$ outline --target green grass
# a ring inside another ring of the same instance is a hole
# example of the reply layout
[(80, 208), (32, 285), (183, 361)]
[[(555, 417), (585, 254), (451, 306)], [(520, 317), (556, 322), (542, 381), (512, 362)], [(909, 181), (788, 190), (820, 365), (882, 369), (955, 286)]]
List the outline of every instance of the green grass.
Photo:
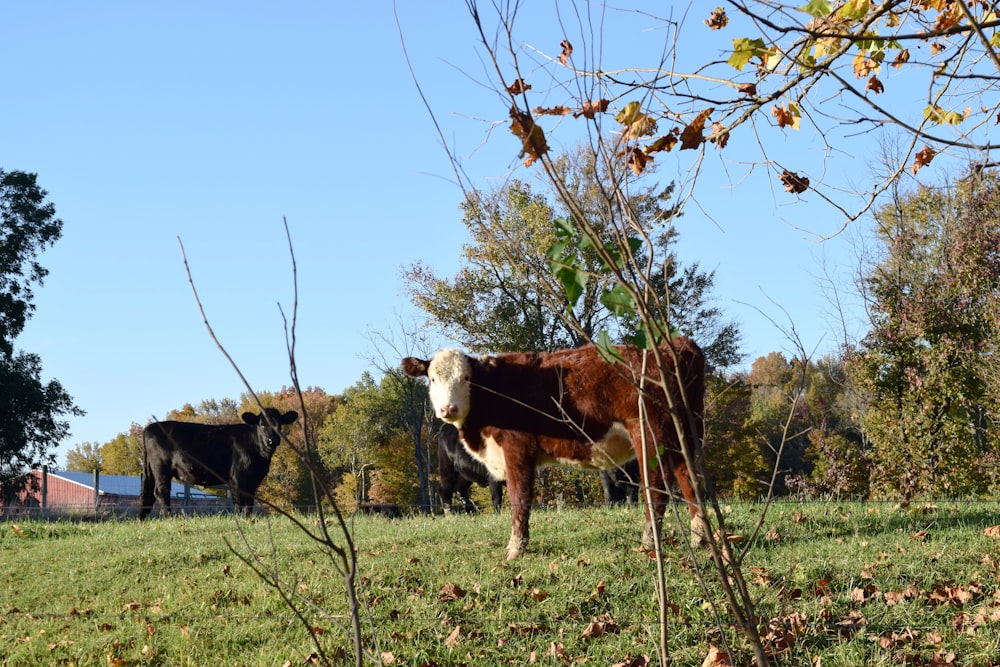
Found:
[[(302, 600), (316, 605), (306, 614), (317, 639), (331, 656), (351, 650), (340, 624), (348, 611), (341, 578), (326, 554), (284, 518), (238, 521), (230, 517), (89, 523), (0, 523), (0, 665), (302, 665), (316, 651), (308, 632), (275, 591), (240, 560), (227, 543), (279, 575)], [(504, 561), (510, 513), (397, 520), (358, 516), (352, 523), (363, 583), (365, 640), (369, 649), (399, 665), (527, 664), (614, 664), (642, 654), (655, 659), (659, 634), (653, 582), (655, 562), (637, 550), (642, 520), (638, 507), (534, 512), (531, 545), (518, 561)], [(770, 509), (765, 528), (751, 545), (750, 529), (763, 507), (742, 504), (724, 508), (731, 530), (748, 538), (738, 546), (751, 548), (743, 567), (778, 665), (870, 665), (1000, 665), (1000, 541), (983, 530), (1000, 522), (996, 504), (939, 503), (938, 507), (847, 504), (782, 504)], [(709, 601), (717, 606), (738, 664), (749, 664), (751, 654), (744, 640), (733, 630), (713, 572), (708, 571), (708, 594), (697, 584), (694, 569), (709, 567), (704, 552), (692, 559), (672, 541), (665, 556), (670, 606), (669, 649), (674, 665), (701, 665), (711, 646), (724, 646)]]

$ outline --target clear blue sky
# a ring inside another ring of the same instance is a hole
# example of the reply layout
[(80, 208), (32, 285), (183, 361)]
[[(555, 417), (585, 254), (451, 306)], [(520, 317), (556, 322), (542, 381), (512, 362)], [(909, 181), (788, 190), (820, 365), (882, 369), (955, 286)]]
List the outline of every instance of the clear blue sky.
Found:
[[(35, 172), (65, 224), (64, 237), (40, 258), (51, 274), (36, 295), (37, 311), (16, 346), (42, 356), (45, 378), (57, 377), (88, 415), (71, 420), (72, 435), (59, 448), (60, 458), (79, 442), (106, 442), (135, 422), (144, 423), (188, 402), (240, 396), (244, 386), (206, 333), (187, 280), (177, 239), (181, 237), (210, 322), (255, 389), (276, 390), (290, 383), (279, 302), (291, 314), (292, 276), (282, 217), (287, 217), (295, 247), (299, 281), (298, 366), (302, 383), (338, 393), (369, 371), (367, 330), (383, 328), (411, 310), (401, 286), (400, 268), (420, 259), (444, 275), (455, 271), (464, 234), (457, 207), (462, 195), (408, 70), (390, 2), (181, 2), (12, 3), (2, 9), (0, 41), (6, 95), (0, 131), (0, 167)], [(735, 170), (717, 168), (680, 223), (680, 259), (717, 270), (718, 304), (742, 324), (747, 361), (789, 345), (757, 307), (784, 324), (786, 308), (808, 348), (833, 349), (838, 336), (817, 277), (824, 255), (832, 272), (852, 271), (853, 256), (847, 237), (819, 245), (794, 224), (826, 234), (841, 222), (806, 206), (790, 208), (793, 198)], [(464, 3), (403, 3), (398, 13), (413, 65), (447, 138), (481, 186), (518, 173), (517, 144), (502, 123), (487, 140), (488, 120), (505, 120), (506, 106), (472, 79), (484, 69)], [(539, 23), (539, 38), (553, 52), (563, 36)], [(664, 157), (664, 179), (681, 172)]]

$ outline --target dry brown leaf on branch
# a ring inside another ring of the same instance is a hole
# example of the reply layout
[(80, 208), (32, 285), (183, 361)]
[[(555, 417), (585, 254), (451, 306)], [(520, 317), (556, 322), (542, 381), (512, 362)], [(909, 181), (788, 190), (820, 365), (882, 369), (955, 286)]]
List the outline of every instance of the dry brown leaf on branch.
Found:
[(703, 22), (713, 30), (718, 30), (724, 28), (728, 25), (728, 18), (723, 7), (718, 7), (713, 11), (712, 11), (709, 18)]
[(779, 128), (784, 128), (788, 126), (795, 130), (800, 130), (801, 112), (798, 106), (793, 103), (783, 103), (779, 106), (772, 107), (772, 114), (777, 121)]
[(880, 80), (875, 76), (871, 76), (866, 85), (866, 89), (878, 94), (884, 93), (884, 86)]
[(795, 194), (800, 194), (808, 189), (810, 181), (808, 177), (802, 176), (785, 170), (779, 177), (787, 192)]
[(654, 159), (637, 147), (631, 149), (628, 154), (627, 163), (636, 176), (641, 176), (644, 171), (645, 171), (647, 162)]
[(530, 166), (549, 150), (543, 131), (534, 121), (530, 114), (520, 111), (516, 106), (511, 108), (510, 113), (512, 121), (510, 131), (522, 141), (522, 149), (518, 157), (528, 156), (523, 160), (526, 167)]
[(559, 60), (563, 66), (567, 65), (569, 59), (573, 52), (573, 46), (568, 40), (564, 39), (560, 44), (562, 51), (559, 56)]
[(680, 132), (679, 128), (675, 127), (668, 133), (658, 138), (651, 144), (646, 147), (644, 151), (648, 158), (652, 153), (663, 151), (669, 152), (679, 140)]
[(716, 144), (719, 149), (725, 148), (728, 143), (730, 135), (728, 131), (725, 128), (724, 124), (720, 122), (714, 122), (712, 125), (712, 135), (710, 139), (712, 142)]
[(756, 96), (757, 90), (755, 83), (747, 83), (739, 86), (737, 90), (739, 93), (751, 96)]
[(584, 116), (586, 118), (591, 119), (595, 118), (596, 114), (605, 112), (608, 108), (610, 104), (610, 101), (606, 99), (602, 99), (598, 100), (586, 100), (578, 113), (574, 113), (574, 117)]
[(573, 114), (573, 111), (570, 107), (559, 106), (549, 108), (539, 107), (533, 108), (533, 113), (537, 115), (549, 115), (560, 116)]
[(910, 169), (914, 175), (920, 169), (930, 164), (936, 154), (934, 150), (929, 146), (924, 145), (924, 148), (919, 151), (915, 154), (914, 162)]
[(703, 134), (705, 124), (709, 116), (714, 112), (714, 108), (709, 108), (700, 112), (690, 124), (684, 128), (680, 135), (681, 143), (681, 150), (698, 148), (704, 140)]
[(523, 93), (532, 88), (530, 84), (525, 83), (522, 78), (518, 78), (507, 88), (508, 92), (515, 95)]

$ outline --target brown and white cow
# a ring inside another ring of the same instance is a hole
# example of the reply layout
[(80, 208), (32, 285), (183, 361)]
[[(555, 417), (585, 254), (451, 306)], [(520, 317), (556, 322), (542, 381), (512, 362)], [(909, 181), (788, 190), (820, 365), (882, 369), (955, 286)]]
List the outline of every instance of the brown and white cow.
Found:
[[(662, 391), (646, 390), (643, 401), (644, 420), (640, 419), (639, 381), (644, 367), (647, 379), (659, 378), (652, 355), (631, 347), (617, 348), (626, 364), (609, 363), (594, 346), (548, 353), (509, 353), (477, 358), (456, 350), (439, 350), (429, 361), (407, 356), (402, 362), (403, 372), (412, 377), (428, 376), (430, 398), (437, 416), (458, 428), (463, 444), (498, 480), (506, 480), (514, 520), (507, 550), (508, 559), (516, 558), (529, 542), (529, 519), (537, 468), (552, 463), (591, 469), (610, 469), (637, 457), (648, 462), (641, 479), (652, 491), (653, 507), (647, 507), (642, 547), (651, 548), (669, 499), (669, 484), (676, 483), (690, 506), (693, 532), (701, 529), (696, 507), (696, 497), (680, 447), (675, 422), (689, 433), (687, 441), (699, 448), (703, 435), (704, 355), (695, 343), (683, 337), (672, 340), (673, 352), (665, 346), (662, 351), (670, 394), (679, 407), (682, 393), (672, 366), (675, 352), (689, 414), (680, 407), (674, 415)], [(654, 464), (657, 448), (662, 453), (663, 469)]]

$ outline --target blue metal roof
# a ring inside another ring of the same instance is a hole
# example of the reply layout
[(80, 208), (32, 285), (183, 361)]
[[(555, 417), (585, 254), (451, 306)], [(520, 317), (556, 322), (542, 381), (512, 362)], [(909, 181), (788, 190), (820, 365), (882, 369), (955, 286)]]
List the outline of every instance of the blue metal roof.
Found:
[[(140, 497), (141, 477), (137, 476), (113, 475), (100, 474), (98, 481), (100, 493), (128, 497)], [(92, 490), (94, 486), (94, 473), (87, 473), (56, 471), (49, 471), (49, 475), (64, 479)], [(185, 485), (176, 481), (171, 481), (171, 497), (183, 498)], [(218, 497), (191, 486), (190, 493), (192, 498), (213, 498)]]

